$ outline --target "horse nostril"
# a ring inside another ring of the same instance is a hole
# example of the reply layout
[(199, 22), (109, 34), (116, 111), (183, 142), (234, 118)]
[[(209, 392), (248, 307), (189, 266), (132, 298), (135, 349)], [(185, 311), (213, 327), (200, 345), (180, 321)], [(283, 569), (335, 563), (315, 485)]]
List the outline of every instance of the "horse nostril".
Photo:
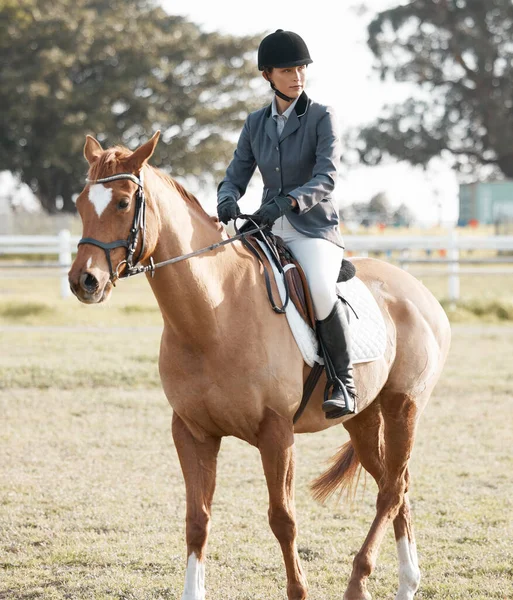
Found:
[(98, 288), (98, 280), (92, 274), (88, 273), (83, 273), (80, 279), (80, 282), (83, 289), (87, 292), (95, 292)]

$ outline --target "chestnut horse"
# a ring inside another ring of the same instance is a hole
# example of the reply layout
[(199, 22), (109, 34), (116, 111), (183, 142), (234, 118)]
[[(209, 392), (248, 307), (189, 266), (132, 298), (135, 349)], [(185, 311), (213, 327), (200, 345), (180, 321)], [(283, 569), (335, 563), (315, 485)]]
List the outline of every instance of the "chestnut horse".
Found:
[[(419, 585), (420, 575), (408, 498), (409, 476), (408, 466), (418, 421), (443, 368), (450, 342), (450, 328), (446, 315), (431, 293), (410, 274), (377, 259), (354, 259), (358, 277), (370, 288), (385, 318), (388, 342), (384, 357), (355, 367), (358, 396), (358, 413), (335, 421), (327, 420), (321, 409), (324, 381), (320, 380), (306, 409), (294, 427), (293, 422), (309, 367), (305, 364), (284, 316), (271, 311), (259, 263), (239, 240), (211, 251), (146, 274), (163, 316), (159, 366), (163, 389), (173, 410), (172, 431), (185, 482), (187, 562), (183, 600), (204, 600), (206, 547), (216, 476), (216, 462), (222, 436), (235, 436), (259, 448), (269, 494), (269, 524), (281, 547), (286, 570), (288, 600), (307, 599), (307, 582), (299, 559), (296, 542), (297, 531), (294, 501), (295, 433), (314, 433), (342, 422), (350, 437), (334, 458), (333, 466), (312, 484), (315, 497), (322, 500), (338, 489), (349, 485), (362, 466), (376, 481), (379, 489), (374, 520), (362, 547), (354, 559), (352, 573), (343, 599), (347, 600), (369, 600), (366, 582), (376, 563), (378, 551), (388, 524), (393, 522), (399, 561), (399, 583), (396, 600), (411, 600)], [(105, 150), (89, 135), (83, 152), (89, 164), (87, 184), (76, 202), (83, 224), (83, 237), (69, 275), (70, 288), (81, 302), (92, 304), (107, 300), (116, 279), (146, 265), (187, 254), (229, 239), (218, 220), (207, 215), (195, 197), (167, 175), (147, 164), (158, 141), (159, 132), (133, 152), (119, 146)], [(141, 210), (141, 191), (144, 191), (146, 211)]]

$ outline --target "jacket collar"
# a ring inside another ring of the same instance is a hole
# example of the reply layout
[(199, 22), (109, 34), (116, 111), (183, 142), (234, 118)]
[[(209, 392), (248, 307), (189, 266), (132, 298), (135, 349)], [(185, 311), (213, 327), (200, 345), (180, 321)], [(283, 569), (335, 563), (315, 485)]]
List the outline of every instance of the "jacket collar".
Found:
[(266, 112), (267, 120), (266, 118), (265, 130), (274, 143), (280, 143), (300, 127), (300, 122), (299, 117), (306, 115), (310, 101), (305, 92), (303, 92), (298, 99), (293, 111), (287, 120), (281, 136), (279, 140), (277, 134), (275, 121), (272, 118), (272, 104), (269, 105)]
[[(294, 108), (294, 111), (298, 117), (302, 116), (307, 112), (309, 104), (310, 104), (310, 100), (306, 93), (304, 90), (298, 99)], [(272, 113), (272, 102), (268, 106), (265, 114), (266, 118), (271, 117)]]
[(309, 104), (310, 104), (310, 100), (306, 93), (303, 91), (298, 100), (295, 107), (295, 111), (298, 117), (302, 116), (307, 112)]

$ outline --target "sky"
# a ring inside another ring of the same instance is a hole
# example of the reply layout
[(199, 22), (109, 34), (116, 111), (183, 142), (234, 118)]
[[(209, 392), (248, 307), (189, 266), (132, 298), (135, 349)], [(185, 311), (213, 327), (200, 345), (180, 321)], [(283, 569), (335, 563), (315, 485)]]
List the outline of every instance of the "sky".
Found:
[[(306, 93), (318, 102), (330, 105), (336, 110), (342, 131), (359, 124), (371, 121), (378, 115), (383, 104), (405, 101), (411, 91), (407, 86), (393, 83), (382, 83), (372, 69), (373, 58), (366, 44), (366, 25), (374, 12), (398, 4), (400, 0), (366, 0), (365, 4), (372, 10), (363, 15), (354, 9), (358, 0), (337, 3), (333, 0), (316, 0), (308, 2), (278, 2), (274, 0), (260, 0), (256, 2), (235, 2), (231, 0), (160, 0), (167, 13), (185, 16), (207, 31), (218, 31), (235, 35), (270, 33), (279, 28), (299, 33), (307, 44), (314, 63), (309, 66)], [(372, 168), (360, 167), (343, 173), (337, 185), (336, 194), (341, 205), (356, 202), (367, 202), (376, 193), (385, 192), (394, 206), (405, 202), (419, 220), (429, 223), (441, 221), (449, 223), (457, 219), (458, 187), (456, 176), (442, 160), (436, 160), (428, 171), (402, 163)], [(259, 192), (250, 188), (247, 193), (258, 197)]]

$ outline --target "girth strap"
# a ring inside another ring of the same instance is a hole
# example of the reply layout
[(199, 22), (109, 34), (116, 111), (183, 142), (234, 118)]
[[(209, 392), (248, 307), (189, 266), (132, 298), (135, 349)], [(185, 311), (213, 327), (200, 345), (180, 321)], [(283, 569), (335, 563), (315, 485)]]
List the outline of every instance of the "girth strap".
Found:
[(300, 405), (297, 410), (293, 418), (293, 424), (297, 424), (296, 423), (303, 413), (316, 386), (319, 380), (324, 368), (324, 366), (316, 362), (312, 368), (304, 384), (303, 393)]

